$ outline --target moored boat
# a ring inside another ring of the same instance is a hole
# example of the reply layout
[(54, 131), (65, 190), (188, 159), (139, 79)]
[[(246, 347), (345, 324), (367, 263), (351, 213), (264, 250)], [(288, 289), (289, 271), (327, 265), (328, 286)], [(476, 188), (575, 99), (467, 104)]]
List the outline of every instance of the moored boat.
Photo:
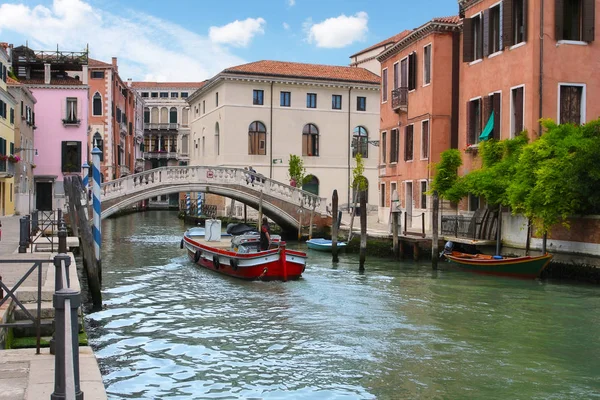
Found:
[(544, 269), (547, 267), (553, 256), (547, 253), (540, 256), (507, 257), (501, 256), (494, 256), (482, 254), (471, 254), (455, 251), (451, 251), (443, 254), (448, 260), (458, 267), (462, 269), (478, 273), (532, 279), (539, 277)]
[[(321, 238), (314, 238), (306, 241), (307, 247), (310, 249), (321, 251), (325, 251), (332, 252), (332, 240)], [(337, 248), (342, 249), (346, 247), (346, 242), (337, 242)]]
[(235, 237), (230, 241), (216, 241), (210, 242), (198, 236), (194, 236), (187, 230), (181, 242), (181, 247), (185, 249), (190, 259), (200, 266), (227, 275), (246, 280), (294, 280), (300, 278), (305, 269), (306, 263), (306, 253), (294, 250), (287, 249), (285, 242), (274, 238), (272, 248), (263, 251), (259, 249), (259, 242), (255, 235), (244, 235)]

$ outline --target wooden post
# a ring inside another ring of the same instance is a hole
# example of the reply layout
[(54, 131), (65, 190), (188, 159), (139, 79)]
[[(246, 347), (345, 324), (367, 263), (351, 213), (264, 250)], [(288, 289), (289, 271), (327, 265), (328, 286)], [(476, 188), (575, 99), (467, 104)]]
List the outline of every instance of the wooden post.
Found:
[(420, 254), (420, 250), (418, 241), (415, 241), (413, 244), (413, 257), (414, 261), (419, 261)]
[(366, 198), (366, 191), (360, 191), (360, 208), (361, 212), (360, 215), (361, 235), (360, 246), (359, 267), (359, 271), (364, 271), (365, 269), (364, 267), (366, 255), (367, 237), (367, 221)]
[(501, 244), (502, 236), (501, 238), (502, 233), (501, 229), (502, 223), (502, 206), (499, 206), (498, 212), (497, 223), (497, 227), (496, 248), (496, 255), (500, 255), (501, 249)]
[(356, 208), (356, 204), (357, 200), (358, 190), (356, 190), (353, 197), (352, 210), (348, 238), (348, 243), (351, 241), (353, 233), (353, 225)]
[(542, 254), (546, 254), (547, 252), (547, 231), (545, 231), (543, 235), (542, 246)]
[(334, 189), (332, 197), (332, 262), (339, 262), (337, 245), (338, 231), (338, 191)]
[(391, 211), (392, 225), (393, 249), (395, 259), (398, 259), (399, 254), (398, 241), (398, 226), (399, 202), (399, 198), (397, 190), (392, 191), (391, 205), (390, 210)]
[(528, 219), (527, 222), (527, 231), (526, 244), (525, 255), (528, 256), (530, 251), (531, 233), (531, 219)]
[(438, 245), (439, 241), (438, 235), (439, 233), (439, 196), (437, 191), (434, 191), (432, 197), (432, 253), (431, 255), (432, 259), (432, 269), (436, 271), (438, 267), (439, 251)]
[(403, 232), (406, 237), (406, 233), (407, 221), (408, 211), (405, 211), (404, 216), (404, 230)]

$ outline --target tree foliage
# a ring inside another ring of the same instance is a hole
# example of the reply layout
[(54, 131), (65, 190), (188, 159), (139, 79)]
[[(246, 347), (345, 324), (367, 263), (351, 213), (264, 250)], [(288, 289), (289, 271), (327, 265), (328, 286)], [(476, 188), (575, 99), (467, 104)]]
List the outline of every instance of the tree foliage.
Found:
[(299, 156), (290, 154), (288, 164), (288, 171), (289, 179), (294, 180), (300, 188), (304, 182), (306, 171), (305, 167), (303, 165), (303, 159)]
[(364, 174), (364, 161), (360, 152), (355, 155), (356, 166), (353, 170), (353, 179), (352, 188), (358, 191), (363, 191), (367, 190), (368, 182)]
[(458, 174), (459, 167), (462, 166), (462, 158), (459, 150), (455, 149), (450, 149), (441, 153), (441, 161), (434, 166), (436, 172), (431, 186), (433, 191), (437, 191), (440, 198), (456, 203), (462, 199), (467, 194), (464, 189), (463, 180)]

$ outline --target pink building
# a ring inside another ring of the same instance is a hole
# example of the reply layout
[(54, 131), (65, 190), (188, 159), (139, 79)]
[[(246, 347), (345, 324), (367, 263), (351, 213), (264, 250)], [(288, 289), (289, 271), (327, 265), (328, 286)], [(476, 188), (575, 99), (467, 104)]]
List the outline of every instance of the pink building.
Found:
[(20, 83), (28, 87), (37, 100), (34, 142), (36, 153), (34, 160), (36, 167), (34, 171), (34, 209), (45, 211), (63, 207), (65, 203), (65, 195), (63, 183), (65, 175), (81, 175), (82, 156), (85, 152), (87, 140), (88, 118), (87, 52), (80, 53), (66, 52), (47, 52), (35, 51), (23, 46), (13, 49), (13, 68)]

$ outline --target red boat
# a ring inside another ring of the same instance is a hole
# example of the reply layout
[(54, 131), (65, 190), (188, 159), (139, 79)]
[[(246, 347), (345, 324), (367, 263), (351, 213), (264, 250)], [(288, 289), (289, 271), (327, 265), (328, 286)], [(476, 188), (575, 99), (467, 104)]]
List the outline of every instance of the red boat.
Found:
[(206, 241), (203, 234), (196, 236), (193, 228), (185, 232), (180, 247), (185, 248), (190, 259), (200, 266), (223, 274), (246, 280), (279, 280), (286, 281), (300, 278), (306, 267), (306, 253), (288, 249), (283, 241), (273, 238), (273, 248), (263, 251), (258, 248), (258, 235), (254, 234), (240, 236), (228, 241)]

